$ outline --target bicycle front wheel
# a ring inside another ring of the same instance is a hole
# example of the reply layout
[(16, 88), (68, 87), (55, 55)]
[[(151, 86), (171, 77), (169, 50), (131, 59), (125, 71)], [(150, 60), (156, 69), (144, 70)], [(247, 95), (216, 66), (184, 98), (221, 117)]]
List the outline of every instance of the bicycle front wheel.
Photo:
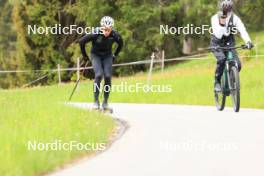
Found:
[(225, 107), (226, 97), (226, 95), (224, 89), (225, 89), (224, 86), (226, 81), (225, 80), (225, 76), (222, 76), (221, 81), (221, 85), (222, 91), (218, 92), (215, 91), (215, 101), (216, 107), (218, 111), (223, 111)]
[(238, 69), (234, 66), (232, 66), (230, 70), (230, 74), (229, 72), (230, 78), (231, 94), (233, 106), (233, 108), (235, 112), (239, 112), (240, 108), (240, 81)]

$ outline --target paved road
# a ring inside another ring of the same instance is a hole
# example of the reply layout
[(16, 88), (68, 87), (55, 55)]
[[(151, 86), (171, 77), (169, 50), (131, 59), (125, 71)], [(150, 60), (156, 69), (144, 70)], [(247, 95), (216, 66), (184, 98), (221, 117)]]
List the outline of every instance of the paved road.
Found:
[[(178, 176), (264, 176), (264, 111), (247, 109), (242, 109), (240, 113), (234, 113), (231, 109), (227, 109), (223, 112), (219, 112), (213, 107), (165, 105), (125, 104), (113, 104), (114, 112), (114, 116), (128, 122), (129, 128), (122, 137), (118, 140), (106, 151), (93, 158), (84, 160), (75, 165), (61, 171), (52, 174), (52, 176)], [(88, 108), (90, 104), (74, 104), (78, 107)]]

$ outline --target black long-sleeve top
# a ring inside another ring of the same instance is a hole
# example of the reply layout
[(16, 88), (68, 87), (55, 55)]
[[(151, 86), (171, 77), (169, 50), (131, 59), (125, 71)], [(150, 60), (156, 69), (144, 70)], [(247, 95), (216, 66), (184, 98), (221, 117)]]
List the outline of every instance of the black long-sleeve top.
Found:
[(106, 56), (112, 55), (112, 46), (115, 41), (118, 45), (118, 46), (115, 52), (114, 53), (115, 56), (118, 56), (123, 46), (123, 42), (122, 38), (117, 31), (113, 30), (112, 31), (108, 37), (106, 37), (102, 34), (99, 32), (88, 34), (82, 37), (79, 41), (80, 46), (82, 54), (85, 57), (87, 57), (86, 49), (85, 48), (85, 44), (89, 42), (92, 42), (92, 46), (91, 53), (95, 54), (99, 56), (105, 57)]

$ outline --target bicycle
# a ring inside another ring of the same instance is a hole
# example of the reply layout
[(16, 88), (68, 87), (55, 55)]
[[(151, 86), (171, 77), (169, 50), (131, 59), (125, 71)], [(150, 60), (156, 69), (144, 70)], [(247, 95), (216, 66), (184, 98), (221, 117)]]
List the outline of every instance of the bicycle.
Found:
[(223, 74), (221, 78), (220, 84), (221, 86), (221, 91), (214, 91), (215, 101), (217, 109), (220, 111), (224, 110), (226, 101), (226, 97), (231, 95), (232, 99), (233, 108), (235, 112), (239, 112), (240, 108), (240, 78), (238, 69), (238, 65), (231, 50), (238, 49), (248, 49), (246, 45), (240, 45), (242, 46), (228, 47), (211, 47), (207, 49), (212, 50), (216, 50), (221, 49), (227, 51), (227, 55), (226, 53), (227, 58), (225, 62), (225, 66)]

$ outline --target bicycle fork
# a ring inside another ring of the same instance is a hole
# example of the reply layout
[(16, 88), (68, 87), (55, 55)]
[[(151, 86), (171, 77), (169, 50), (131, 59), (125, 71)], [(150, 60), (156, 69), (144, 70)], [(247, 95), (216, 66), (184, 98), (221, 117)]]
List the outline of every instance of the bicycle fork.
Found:
[(225, 79), (224, 80), (224, 87), (223, 85), (224, 89), (224, 93), (229, 93), (231, 90), (231, 84), (229, 72), (230, 71), (229, 64), (230, 63), (226, 62), (226, 67), (225, 68), (224, 75), (223, 75)]

